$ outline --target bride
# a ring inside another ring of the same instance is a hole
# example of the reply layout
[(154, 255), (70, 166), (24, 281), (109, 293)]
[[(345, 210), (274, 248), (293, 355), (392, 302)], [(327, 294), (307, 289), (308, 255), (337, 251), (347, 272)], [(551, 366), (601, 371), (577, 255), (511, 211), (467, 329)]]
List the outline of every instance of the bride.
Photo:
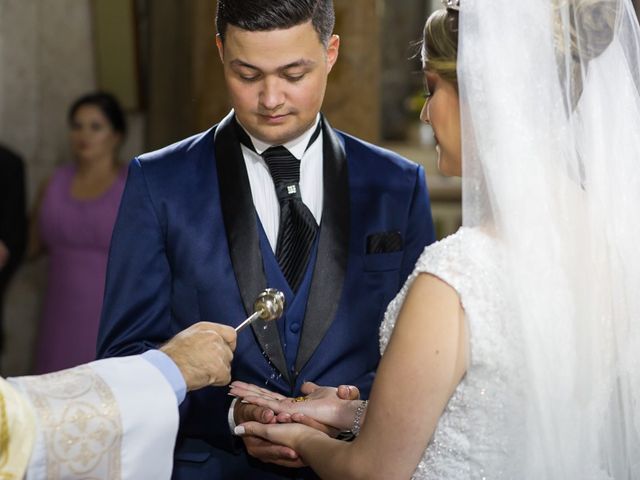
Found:
[[(640, 478), (640, 378), (640, 327), (640, 264), (635, 245), (640, 235), (640, 223), (631, 216), (640, 204), (640, 153), (639, 31), (630, 0), (492, 0), (448, 0), (445, 8), (434, 13), (425, 24), (422, 56), (428, 97), (420, 118), (432, 126), (438, 146), (438, 166), (442, 173), (463, 176), (464, 226), (455, 234), (426, 248), (402, 290), (389, 306), (380, 333), (383, 354), (369, 402), (339, 399), (334, 389), (324, 387), (294, 401), (251, 385), (235, 383), (230, 393), (276, 411), (284, 424), (264, 425), (252, 422), (236, 427), (239, 435), (253, 435), (293, 448), (322, 478), (441, 479), (473, 478), (616, 479)], [(308, 426), (314, 420), (358, 435), (353, 442), (342, 442)]]

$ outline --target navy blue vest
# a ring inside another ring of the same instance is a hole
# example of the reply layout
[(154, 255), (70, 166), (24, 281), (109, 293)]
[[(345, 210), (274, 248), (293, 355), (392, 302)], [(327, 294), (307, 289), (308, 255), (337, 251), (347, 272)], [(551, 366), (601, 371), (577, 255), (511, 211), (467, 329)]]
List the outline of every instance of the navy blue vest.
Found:
[(294, 372), (296, 359), (313, 275), (314, 267), (316, 262), (319, 232), (313, 244), (306, 271), (297, 293), (294, 294), (283, 275), (260, 220), (258, 219), (259, 242), (267, 284), (268, 288), (275, 288), (283, 292), (285, 296), (285, 310), (283, 316), (277, 320), (280, 338), (290, 374)]

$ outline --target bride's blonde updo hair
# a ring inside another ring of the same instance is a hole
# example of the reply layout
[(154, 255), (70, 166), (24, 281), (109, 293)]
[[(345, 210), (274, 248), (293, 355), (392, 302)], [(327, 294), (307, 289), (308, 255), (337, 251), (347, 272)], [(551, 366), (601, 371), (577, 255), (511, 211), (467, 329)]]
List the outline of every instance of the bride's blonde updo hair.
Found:
[(439, 9), (430, 15), (425, 24), (423, 36), (422, 49), (422, 59), (426, 70), (434, 72), (453, 84), (457, 88), (458, 84), (457, 77), (458, 30), (459, 18), (458, 12), (450, 9)]
[[(580, 71), (587, 66), (577, 60), (587, 61), (599, 56), (610, 43), (615, 29), (618, 0), (552, 0), (553, 10), (556, 17), (556, 27), (555, 44), (559, 62), (565, 58), (574, 59), (569, 69), (579, 97), (581, 79)], [(459, 12), (449, 8), (443, 8), (432, 13), (425, 23), (422, 46), (422, 59), (426, 70), (434, 72), (458, 88), (457, 69)], [(567, 31), (567, 25), (562, 22), (570, 22), (569, 37), (565, 38), (561, 32)], [(568, 17), (562, 18), (560, 14), (563, 10), (568, 12)], [(561, 66), (560, 71), (566, 69)], [(465, 8), (463, 3), (460, 8)]]
[(578, 101), (582, 94), (584, 78), (588, 69), (589, 62), (602, 54), (611, 43), (615, 34), (619, 4), (618, 0), (552, 0), (555, 30), (554, 35), (554, 43), (561, 85), (572, 110), (576, 107)]
[[(556, 48), (560, 55), (567, 53), (573, 57), (588, 61), (598, 56), (609, 46), (615, 32), (619, 2), (615, 0), (553, 0), (556, 30), (554, 39)], [(564, 38), (563, 32), (569, 31), (569, 38)]]

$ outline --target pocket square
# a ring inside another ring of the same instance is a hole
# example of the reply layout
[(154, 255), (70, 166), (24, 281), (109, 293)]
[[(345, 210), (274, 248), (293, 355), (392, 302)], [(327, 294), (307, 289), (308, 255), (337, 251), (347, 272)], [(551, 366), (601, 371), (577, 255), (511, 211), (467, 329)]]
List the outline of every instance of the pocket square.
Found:
[(383, 232), (372, 234), (367, 237), (367, 241), (366, 254), (374, 254), (395, 252), (403, 250), (404, 244), (401, 233), (397, 231), (391, 231), (389, 232)]

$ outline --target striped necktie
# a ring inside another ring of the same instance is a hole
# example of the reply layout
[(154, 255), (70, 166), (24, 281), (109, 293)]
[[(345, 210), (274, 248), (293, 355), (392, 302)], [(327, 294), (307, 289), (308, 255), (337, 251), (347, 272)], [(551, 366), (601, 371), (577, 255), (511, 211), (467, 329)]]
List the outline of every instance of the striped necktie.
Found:
[(299, 183), (300, 177), (300, 162), (284, 146), (274, 146), (264, 151), (262, 155), (271, 173), (275, 186), (280, 208), (280, 221), (278, 238), (276, 248), (276, 257), (283, 274), (293, 291), (297, 292), (306, 270), (312, 247), (318, 231), (318, 226), (313, 215), (303, 202), (300, 193)]

